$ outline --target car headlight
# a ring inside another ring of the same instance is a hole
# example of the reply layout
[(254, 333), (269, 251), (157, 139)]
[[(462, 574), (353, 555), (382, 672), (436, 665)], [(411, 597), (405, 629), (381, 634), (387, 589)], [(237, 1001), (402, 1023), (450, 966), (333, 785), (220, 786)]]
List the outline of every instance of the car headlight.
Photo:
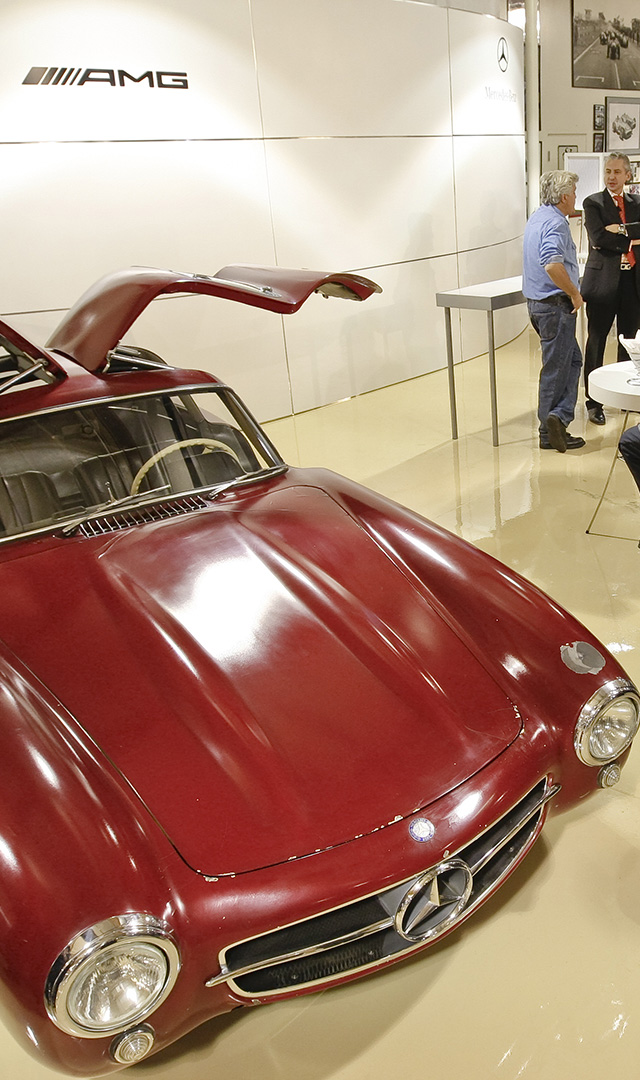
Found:
[(637, 690), (629, 681), (619, 678), (602, 686), (589, 700), (582, 709), (575, 728), (574, 745), (577, 754), (581, 761), (590, 766), (601, 766), (616, 759), (628, 748), (637, 732), (640, 719), (640, 701)]
[(147, 1017), (164, 1001), (175, 983), (180, 967), (179, 951), (164, 923), (148, 914), (128, 913), (104, 921), (89, 927), (73, 939), (52, 965), (45, 988), (45, 1004), (50, 1017), (57, 1026), (67, 1033), (88, 1038), (97, 1038), (120, 1032)]

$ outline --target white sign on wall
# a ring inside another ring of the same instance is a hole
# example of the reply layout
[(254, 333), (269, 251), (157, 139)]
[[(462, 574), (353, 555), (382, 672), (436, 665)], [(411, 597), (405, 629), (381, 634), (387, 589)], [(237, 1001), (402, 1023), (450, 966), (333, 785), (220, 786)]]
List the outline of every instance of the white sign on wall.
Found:
[(453, 120), (453, 133), (458, 135), (493, 134), (524, 134), (524, 66), (522, 33), (519, 28), (491, 18), (471, 20), (465, 12), (449, 10)]
[(0, 6), (0, 39), (3, 45), (3, 62), (0, 68), (0, 142), (196, 138), (253, 138), (261, 136), (260, 117), (249, 7), (234, 0), (218, 0), (214, 3), (177, 4), (172, 0), (91, 0), (47, 0), (46, 5), (32, 0), (4, 0)]

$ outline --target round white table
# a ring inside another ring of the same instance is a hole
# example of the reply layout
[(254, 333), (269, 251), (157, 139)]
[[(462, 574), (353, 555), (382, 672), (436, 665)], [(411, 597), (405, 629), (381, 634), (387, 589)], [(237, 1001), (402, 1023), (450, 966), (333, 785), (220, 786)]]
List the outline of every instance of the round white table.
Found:
[(625, 411), (640, 411), (640, 374), (636, 369), (633, 362), (629, 360), (624, 362), (615, 362), (596, 369), (589, 375), (589, 394), (594, 400), (599, 401), (603, 404), (619, 408)]
[[(603, 404), (623, 410), (624, 414), (620, 434), (626, 429), (629, 411), (640, 412), (640, 373), (630, 359), (624, 362), (615, 362), (596, 369), (590, 374), (588, 382), (590, 396)], [(590, 533), (596, 517), (604, 499), (618, 455), (617, 442), (616, 443), (613, 460), (601, 495), (586, 532)]]

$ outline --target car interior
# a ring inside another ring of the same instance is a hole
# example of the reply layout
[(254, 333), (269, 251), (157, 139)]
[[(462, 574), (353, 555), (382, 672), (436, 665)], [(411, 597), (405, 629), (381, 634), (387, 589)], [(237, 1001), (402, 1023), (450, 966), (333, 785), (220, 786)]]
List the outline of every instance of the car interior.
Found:
[[(3, 422), (0, 444), (0, 538), (60, 522), (92, 508), (106, 510), (112, 502), (148, 494), (172, 495), (218, 485), (265, 468), (246, 436), (232, 420), (204, 414), (195, 395), (156, 394), (92, 405), (76, 406)], [(216, 395), (218, 412), (226, 411), (220, 395)], [(211, 405), (212, 391), (205, 394)]]

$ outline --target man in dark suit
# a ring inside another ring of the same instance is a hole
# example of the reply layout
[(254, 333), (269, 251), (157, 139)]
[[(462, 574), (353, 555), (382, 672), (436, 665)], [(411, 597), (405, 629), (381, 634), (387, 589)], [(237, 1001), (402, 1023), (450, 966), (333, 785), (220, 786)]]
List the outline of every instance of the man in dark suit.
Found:
[[(626, 154), (612, 153), (606, 159), (604, 171), (606, 189), (590, 196), (583, 203), (584, 221), (589, 239), (590, 250), (581, 284), (581, 293), (586, 303), (588, 327), (584, 369), (587, 409), (590, 422), (601, 425), (606, 422), (602, 405), (589, 396), (588, 377), (595, 368), (602, 366), (607, 336), (615, 318), (618, 334), (632, 339), (640, 327), (640, 251), (636, 257), (635, 248), (640, 240), (632, 240), (626, 233), (627, 223), (640, 221), (640, 196), (623, 193), (624, 184), (631, 181), (630, 161)], [(618, 360), (629, 359), (623, 347), (618, 344)]]

